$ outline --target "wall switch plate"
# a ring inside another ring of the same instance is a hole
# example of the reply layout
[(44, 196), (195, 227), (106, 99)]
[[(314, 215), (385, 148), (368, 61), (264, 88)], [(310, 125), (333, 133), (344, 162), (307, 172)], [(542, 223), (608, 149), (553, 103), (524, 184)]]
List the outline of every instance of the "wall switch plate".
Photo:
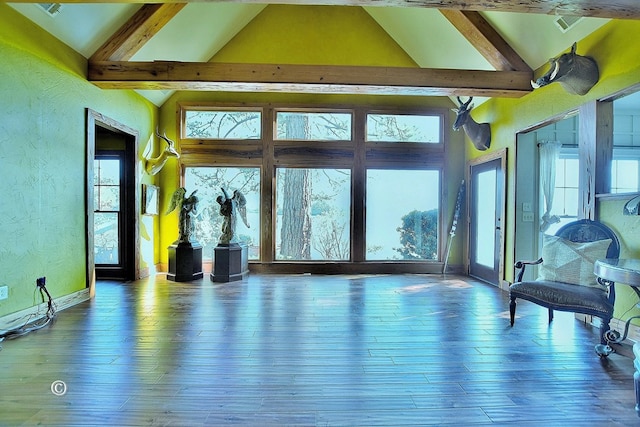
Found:
[(522, 210), (525, 212), (530, 212), (532, 211), (532, 207), (531, 203), (525, 202), (522, 205)]
[(8, 286), (0, 286), (0, 300), (4, 300), (8, 298)]
[(534, 216), (532, 212), (523, 212), (522, 222), (533, 222), (534, 220)]

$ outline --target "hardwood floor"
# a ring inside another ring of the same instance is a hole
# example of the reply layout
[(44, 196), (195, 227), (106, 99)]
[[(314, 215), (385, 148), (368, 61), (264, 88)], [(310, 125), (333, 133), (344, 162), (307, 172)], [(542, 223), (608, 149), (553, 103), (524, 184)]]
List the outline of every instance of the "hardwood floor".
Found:
[(634, 409), (633, 360), (617, 353), (601, 361), (593, 350), (598, 331), (575, 320), (570, 313), (558, 313), (549, 327), (546, 310), (521, 300), (514, 328), (509, 327), (507, 294), (487, 284), (456, 276), (420, 275), (291, 276), (251, 274), (244, 282), (213, 283), (207, 278), (191, 283), (168, 282), (162, 276), (131, 283), (99, 282), (96, 299), (59, 312), (52, 326), (0, 344), (0, 425), (97, 426), (160, 426), (243, 425), (254, 426), (409, 426), (413, 425), (500, 426), (593, 426), (640, 425)]

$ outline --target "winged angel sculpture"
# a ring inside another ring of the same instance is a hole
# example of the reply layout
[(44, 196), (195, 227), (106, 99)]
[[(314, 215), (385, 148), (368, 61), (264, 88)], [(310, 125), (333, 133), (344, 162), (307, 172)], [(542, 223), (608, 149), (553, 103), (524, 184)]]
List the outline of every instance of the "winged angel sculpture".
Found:
[(179, 244), (191, 243), (191, 235), (194, 229), (192, 220), (196, 213), (198, 199), (195, 195), (197, 190), (193, 191), (188, 197), (185, 197), (186, 193), (186, 189), (183, 186), (175, 191), (171, 199), (169, 208), (166, 213), (168, 214), (179, 208), (179, 238), (177, 242)]
[(224, 196), (218, 196), (216, 200), (220, 205), (220, 213), (223, 217), (222, 233), (219, 240), (220, 244), (238, 243), (236, 232), (237, 217), (239, 214), (243, 222), (248, 228), (250, 227), (246, 215), (246, 199), (242, 193), (238, 190), (235, 189), (231, 198), (225, 189), (221, 188)]

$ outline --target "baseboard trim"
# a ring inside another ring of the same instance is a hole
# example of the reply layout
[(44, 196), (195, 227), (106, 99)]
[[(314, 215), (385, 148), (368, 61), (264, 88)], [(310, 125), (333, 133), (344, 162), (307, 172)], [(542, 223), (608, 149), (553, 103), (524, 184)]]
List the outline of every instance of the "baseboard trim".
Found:
[[(630, 324), (628, 334), (626, 340), (631, 344), (640, 341), (640, 326)], [(577, 319), (598, 328), (600, 327), (601, 321), (599, 318), (593, 316), (580, 314), (575, 314), (576, 319)], [(624, 334), (624, 330), (626, 321), (619, 319), (615, 318), (610, 321), (610, 329), (618, 331), (622, 335)]]
[[(45, 316), (47, 309), (47, 303), (43, 302), (35, 306), (0, 317), (0, 333), (10, 331), (32, 322), (40, 319)], [(84, 289), (55, 299), (56, 311), (58, 312), (90, 299), (90, 291), (88, 287)]]

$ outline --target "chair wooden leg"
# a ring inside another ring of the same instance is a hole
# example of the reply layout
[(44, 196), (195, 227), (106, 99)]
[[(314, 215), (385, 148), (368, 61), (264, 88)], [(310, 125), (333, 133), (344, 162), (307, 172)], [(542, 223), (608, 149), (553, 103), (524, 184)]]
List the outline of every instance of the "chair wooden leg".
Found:
[(511, 297), (510, 304), (509, 309), (510, 307), (510, 325), (512, 326), (514, 325), (516, 308), (516, 299), (515, 297)]
[(549, 323), (551, 323), (553, 319), (554, 316), (553, 311), (552, 309), (548, 309), (548, 319)]

